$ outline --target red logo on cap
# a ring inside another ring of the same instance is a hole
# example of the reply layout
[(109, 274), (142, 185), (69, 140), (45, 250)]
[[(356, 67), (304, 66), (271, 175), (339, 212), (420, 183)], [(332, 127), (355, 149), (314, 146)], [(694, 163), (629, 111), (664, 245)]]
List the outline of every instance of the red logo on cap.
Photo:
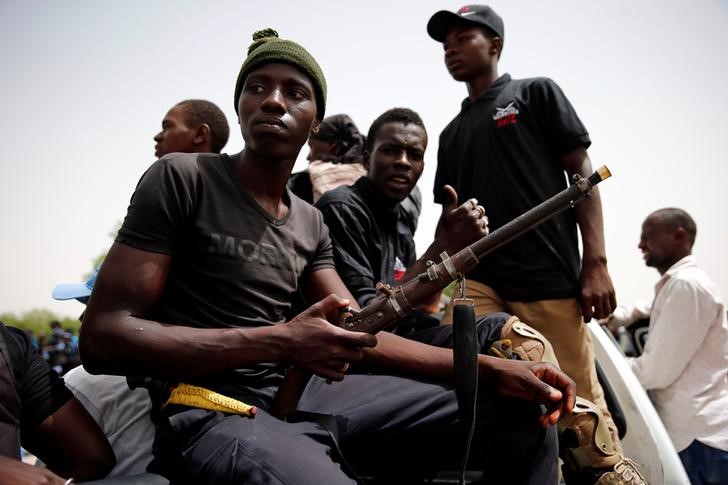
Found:
[(456, 12), (459, 13), (463, 13), (471, 11), (469, 6), (463, 6)]

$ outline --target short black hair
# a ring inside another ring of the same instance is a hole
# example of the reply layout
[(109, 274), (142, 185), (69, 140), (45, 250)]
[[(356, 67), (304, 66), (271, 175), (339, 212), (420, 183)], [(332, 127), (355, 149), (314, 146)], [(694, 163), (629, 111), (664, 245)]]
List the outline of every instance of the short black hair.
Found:
[(664, 208), (656, 211), (651, 214), (650, 217), (654, 217), (667, 224), (673, 230), (682, 227), (688, 235), (691, 247), (694, 243), (696, 238), (697, 230), (696, 224), (692, 217), (684, 210), (677, 208)]
[(414, 124), (422, 128), (427, 136), (427, 132), (421, 117), (414, 111), (407, 108), (393, 108), (386, 111), (373, 121), (369, 129), (366, 139), (365, 150), (371, 153), (377, 136), (383, 125), (390, 123)]
[(179, 102), (175, 105), (182, 108), (189, 118), (189, 121), (197, 125), (206, 124), (210, 127), (210, 137), (211, 149), (216, 153), (220, 153), (227, 142), (229, 137), (229, 126), (226, 117), (220, 108), (210, 101), (198, 99), (190, 99)]

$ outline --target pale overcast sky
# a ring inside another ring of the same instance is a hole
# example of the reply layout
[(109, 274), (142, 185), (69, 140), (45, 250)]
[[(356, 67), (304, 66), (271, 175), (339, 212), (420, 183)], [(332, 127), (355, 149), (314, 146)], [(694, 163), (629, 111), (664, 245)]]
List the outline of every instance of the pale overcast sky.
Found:
[[(329, 84), (327, 114), (349, 113), (363, 132), (380, 112), (395, 106), (408, 106), (421, 114), (431, 135), (421, 185), (425, 203), (416, 244), (421, 252), (429, 243), (441, 208), (431, 202), (439, 132), (458, 111), (466, 87), (452, 80), (444, 67), (441, 46), (428, 37), (425, 27), (430, 16), (439, 9), (457, 10), (462, 3), (425, 0), (406, 2), (285, 1), (91, 0), (0, 0), (0, 135), (3, 149), (0, 153), (0, 313), (43, 308), (76, 317), (83, 306), (75, 301), (55, 302), (49, 294), (57, 283), (79, 281), (90, 269), (92, 259), (111, 245), (109, 234), (123, 217), (131, 194), (140, 175), (154, 160), (154, 137), (168, 108), (186, 98), (206, 98), (218, 104), (228, 116), (232, 134), (225, 151), (233, 154), (243, 148), (232, 101), (236, 76), (254, 31), (267, 26), (307, 47), (320, 62)], [(505, 46), (499, 70), (515, 77), (550, 76), (562, 87), (590, 132), (593, 143), (589, 151), (595, 167), (606, 163), (615, 176), (601, 185), (610, 271), (621, 303), (651, 296), (658, 272), (644, 266), (637, 245), (642, 219), (654, 209), (678, 205), (692, 214), (699, 225), (695, 254), (726, 296), (728, 292), (728, 229), (726, 224), (728, 165), (728, 0), (675, 1), (497, 0), (490, 4), (505, 20)], [(305, 147), (296, 170), (305, 167)]]

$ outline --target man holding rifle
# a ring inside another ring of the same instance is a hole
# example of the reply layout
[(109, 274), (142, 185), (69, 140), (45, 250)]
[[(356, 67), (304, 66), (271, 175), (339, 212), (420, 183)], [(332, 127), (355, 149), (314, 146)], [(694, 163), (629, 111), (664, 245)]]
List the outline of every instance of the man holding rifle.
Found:
[[(423, 172), (425, 152), (428, 140), (424, 124), (418, 113), (406, 108), (393, 108), (385, 112), (374, 121), (369, 129), (364, 150), (364, 165), (368, 173), (350, 186), (342, 186), (323, 195), (316, 205), (323, 215), (331, 236), (337, 272), (360, 306), (365, 306), (377, 293), (375, 286), (379, 282), (393, 286), (400, 284), (426, 271), (426, 261), (440, 261), (439, 255), (444, 251), (452, 254), (487, 234), (487, 219), (484, 208), (474, 198), (457, 205), (457, 193), (448, 186), (448, 204), (438, 224), (434, 241), (421, 256), (417, 259), (414, 239), (415, 227), (402, 204), (414, 189)], [(424, 327), (440, 323), (427, 314), (432, 302), (428, 302), (415, 311), (410, 323), (401, 327)], [(432, 295), (439, 300), (439, 293)]]
[[(88, 304), (81, 341), (83, 364), (92, 372), (152, 377), (171, 384), (156, 396), (157, 434), (151, 469), (169, 477), (173, 483), (352, 483), (357, 481), (342, 455), (359, 471), (376, 472), (382, 463), (395, 463), (410, 476), (458, 463), (447, 443), (457, 438), (457, 407), (453, 387), (452, 351), (407, 340), (384, 331), (376, 336), (337, 328), (341, 310), (356, 303), (334, 269), (330, 238), (320, 213), (287, 191), (286, 183), (301, 148), (318, 126), (325, 112), (326, 83), (318, 63), (304, 48), (268, 29), (256, 33), (238, 77), (234, 99), (245, 147), (239, 155), (171, 154), (154, 163), (139, 182), (117, 240), (107, 255)], [(556, 447), (553, 424), (573, 407), (574, 383), (552, 365), (478, 356), (481, 387), (473, 461), (496, 483), (555, 483)], [(298, 403), (298, 410), (330, 415), (336, 426), (321, 424), (322, 420), (276, 419), (268, 411), (289, 364), (315, 374)], [(286, 322), (292, 295), (301, 290), (313, 306)], [(427, 451), (425, 464), (408, 459), (415, 448)], [(351, 364), (364, 372), (346, 376)]]

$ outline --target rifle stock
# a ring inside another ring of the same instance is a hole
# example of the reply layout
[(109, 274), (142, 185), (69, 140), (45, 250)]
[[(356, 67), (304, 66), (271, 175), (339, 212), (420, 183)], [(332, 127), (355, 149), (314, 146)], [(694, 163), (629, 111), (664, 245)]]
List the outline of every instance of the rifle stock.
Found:
[[(396, 288), (380, 283), (376, 286), (381, 292), (359, 311), (353, 311), (351, 317), (344, 320), (342, 327), (348, 330), (374, 334), (380, 331), (394, 327), (410, 314), (416, 306), (438, 291), (442, 290), (452, 282), (461, 279), (464, 274), (477, 265), (481, 258), (532, 228), (544, 222), (561, 211), (572, 206), (583, 197), (589, 195), (594, 186), (612, 175), (606, 166), (602, 166), (590, 176), (586, 178), (576, 176), (572, 185), (487, 235), (451, 256), (444, 252), (440, 255), (443, 260), (439, 263), (428, 261), (427, 271), (416, 276)], [(274, 416), (281, 418), (294, 410), (311, 374), (301, 369), (292, 367), (287, 373), (276, 394), (271, 412)]]

